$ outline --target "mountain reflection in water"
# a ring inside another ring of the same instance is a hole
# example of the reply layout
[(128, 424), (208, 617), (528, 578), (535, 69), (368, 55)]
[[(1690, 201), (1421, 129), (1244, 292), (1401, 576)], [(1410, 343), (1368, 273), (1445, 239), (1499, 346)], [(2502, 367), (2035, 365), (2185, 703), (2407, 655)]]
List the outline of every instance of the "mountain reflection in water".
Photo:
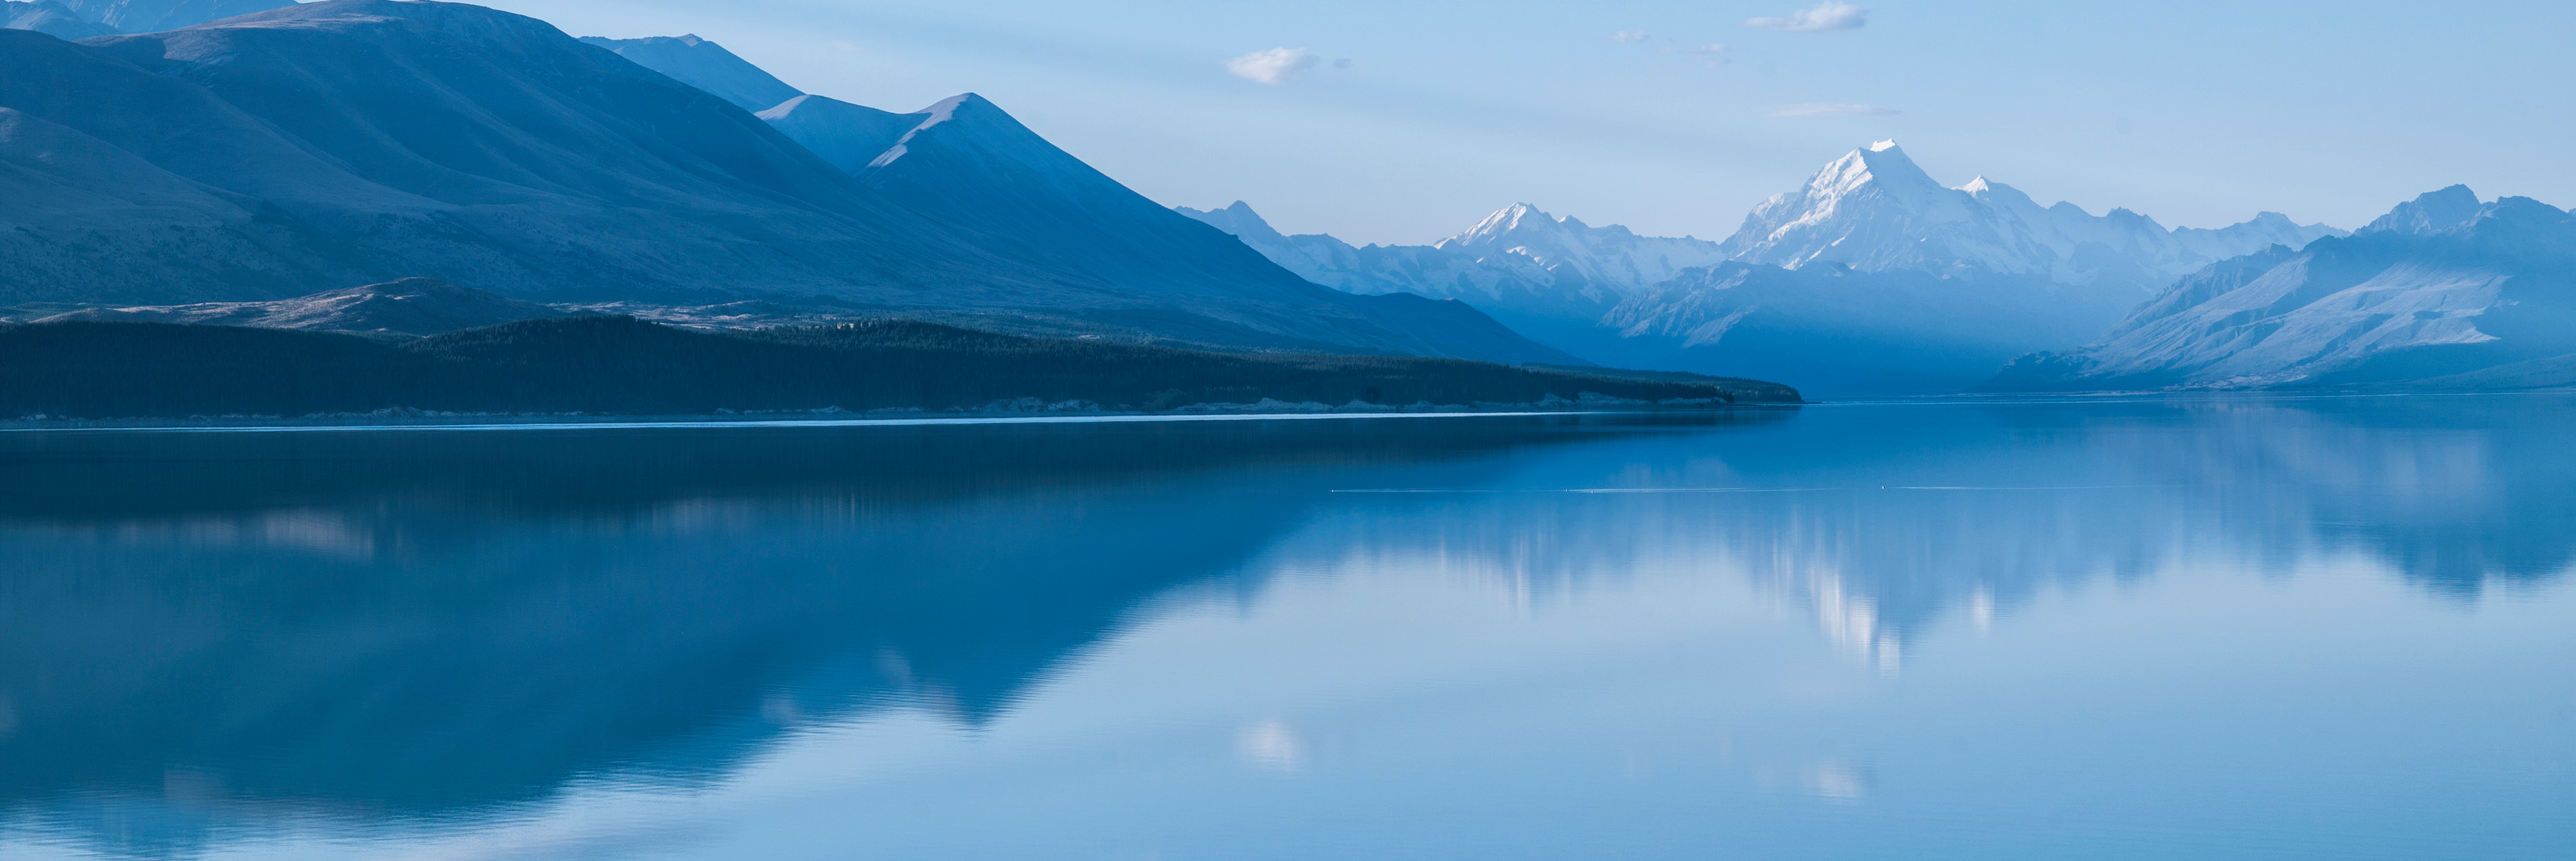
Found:
[[(0, 433), (0, 555), (0, 814), (20, 838), (118, 855), (189, 856), (276, 827), (427, 833), (532, 815), (590, 777), (679, 791), (714, 785), (797, 730), (907, 708), (971, 729), (1007, 720), (1066, 663), (1187, 593), (1261, 602), (1268, 579), (1320, 565), (1461, 577), (1538, 604), (1678, 564), (1748, 578), (1879, 673), (1902, 673), (1911, 644), (1943, 626), (1983, 625), (2054, 590), (2214, 563), (2280, 573), (2328, 555), (2372, 559), (2435, 606), (2547, 588), (2576, 563), (2576, 457), (2563, 442), (2576, 400), (2524, 398), (2228, 398), (1852, 405), (1700, 416), (1471, 417), (988, 426), (278, 433)], [(1286, 724), (1252, 723), (1236, 740), (1247, 761), (1286, 771), (1301, 766), (1309, 743)], [(1857, 799), (1877, 780), (1864, 764), (1820, 761), (1766, 778)]]

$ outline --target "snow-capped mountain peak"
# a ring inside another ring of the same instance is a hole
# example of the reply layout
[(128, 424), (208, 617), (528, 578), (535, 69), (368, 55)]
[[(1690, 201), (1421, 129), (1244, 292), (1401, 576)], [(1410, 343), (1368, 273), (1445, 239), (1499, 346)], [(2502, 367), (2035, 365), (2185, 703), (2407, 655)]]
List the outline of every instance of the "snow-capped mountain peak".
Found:
[(1964, 210), (1949, 199), (1953, 196), (1911, 160), (1894, 141), (1882, 141), (1851, 152), (1819, 172), (1799, 195), (1785, 195), (1772, 200), (1794, 199), (1803, 204), (1805, 216), (1822, 217), (1840, 208), (1845, 199), (1874, 193), (1921, 210), (1923, 215), (1954, 218), (1964, 216)]
[(1464, 232), (1433, 243), (1435, 248), (1460, 248), (1492, 246), (1501, 243), (1508, 237), (1525, 237), (1533, 234), (1552, 235), (1561, 233), (1559, 219), (1526, 203), (1517, 203), (1492, 214)]
[(2322, 225), (2286, 226), (2254, 222), (2217, 231), (2173, 231), (2124, 208), (2096, 217), (2067, 202), (2045, 207), (2023, 192), (1981, 176), (1953, 189), (1935, 181), (1890, 140), (1854, 150), (1824, 167), (1798, 191), (1773, 197), (1757, 207), (1724, 246), (1731, 259), (1794, 268), (1827, 262), (1864, 271), (1912, 270), (1944, 275), (2036, 276), (2078, 287), (2103, 286), (2140, 299), (2207, 263), (2281, 243), (2296, 246), (2337, 231)]

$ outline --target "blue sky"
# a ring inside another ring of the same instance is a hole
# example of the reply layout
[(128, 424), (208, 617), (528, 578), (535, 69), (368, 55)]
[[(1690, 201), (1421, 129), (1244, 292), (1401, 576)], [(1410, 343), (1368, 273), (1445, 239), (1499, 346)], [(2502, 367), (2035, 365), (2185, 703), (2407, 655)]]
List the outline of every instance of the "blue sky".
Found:
[[(1210, 207), (1243, 198), (1289, 232), (1330, 232), (1355, 242), (1425, 242), (1460, 230), (1513, 201), (1658, 235), (1726, 236), (1753, 205), (1863, 142), (1894, 137), (1936, 178), (1955, 186), (1979, 175), (2098, 212), (2124, 205), (2171, 225), (2215, 227), (2268, 210), (2353, 228), (2403, 199), (2451, 183), (2576, 206), (2576, 3), (2214, 2), (1856, 2), (1562, 2), (1515, 0), (1470, 4), (1335, 0), (1290, 3), (799, 0), (493, 0), (491, 5), (547, 19), (573, 34), (624, 37), (694, 33), (719, 42), (804, 90), (880, 107), (911, 110), (964, 90), (987, 96), (1072, 153), (1164, 204)], [(1281, 47), (1305, 51), (1238, 63), (1254, 79), (1305, 64), (1303, 73), (1268, 84), (1228, 70), (1235, 59)]]

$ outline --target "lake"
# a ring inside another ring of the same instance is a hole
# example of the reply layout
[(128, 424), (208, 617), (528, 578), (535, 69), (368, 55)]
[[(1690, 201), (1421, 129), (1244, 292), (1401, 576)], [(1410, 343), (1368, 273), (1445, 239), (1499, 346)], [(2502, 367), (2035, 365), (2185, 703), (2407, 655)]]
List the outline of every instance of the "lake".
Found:
[(1197, 859), (1505, 858), (2564, 859), (2576, 845), (2576, 396), (2355, 398), (2223, 397), (1841, 404), (1725, 413), (953, 424), (236, 432), (0, 431), (0, 857), (728, 858)]

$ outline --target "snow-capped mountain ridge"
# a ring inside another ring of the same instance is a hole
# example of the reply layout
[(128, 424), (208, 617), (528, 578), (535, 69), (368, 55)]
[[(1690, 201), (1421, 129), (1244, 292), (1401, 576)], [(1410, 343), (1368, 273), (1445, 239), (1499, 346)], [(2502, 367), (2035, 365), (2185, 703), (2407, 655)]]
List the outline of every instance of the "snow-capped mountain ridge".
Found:
[(1988, 385), (1997, 390), (2079, 390), (2115, 388), (2239, 388), (2391, 381), (2469, 372), (2576, 352), (2576, 220), (2575, 216), (2525, 197), (2482, 203), (2465, 186), (2451, 186), (2400, 205), (2359, 233), (2294, 249), (2282, 245), (2207, 267), (2135, 312), (2095, 343), (2061, 353), (2025, 356)]
[(1640, 236), (1621, 226), (1596, 227), (1522, 203), (1502, 208), (1461, 233), (1427, 246), (1353, 246), (1327, 235), (1282, 236), (1241, 201), (1218, 211), (1179, 210), (1226, 231), (1295, 273), (1322, 284), (1358, 293), (1411, 292), (1466, 301), (1541, 341), (1598, 361), (1706, 373), (1764, 373), (1805, 381), (1810, 391), (1836, 395), (1956, 392), (2014, 355), (2092, 339), (2155, 291), (2202, 266), (2279, 244), (2295, 248), (2339, 231), (2269, 213), (2224, 229), (2168, 229), (2127, 208), (2096, 216), (2069, 202), (2042, 206), (2022, 191), (1982, 175), (1953, 188), (1932, 178), (1893, 141), (1878, 141), (1835, 159), (1794, 191), (1767, 199), (1725, 242)]
[(1742, 228), (1722, 244), (1730, 259), (1792, 268), (1827, 262), (1862, 271), (1918, 271), (1951, 276), (1995, 275), (2038, 276), (2068, 286), (2132, 292), (2139, 300), (2201, 266), (2277, 243), (2298, 247), (2320, 237), (2342, 233), (2323, 225), (2298, 225), (2274, 212), (2219, 230), (2168, 229), (2146, 216), (2118, 207), (2098, 217), (2069, 202), (2042, 207), (2025, 192), (1981, 176), (1957, 187), (1944, 187), (1925, 172), (1891, 140), (1856, 149), (1824, 167), (1799, 190), (1768, 198), (1748, 215)]

